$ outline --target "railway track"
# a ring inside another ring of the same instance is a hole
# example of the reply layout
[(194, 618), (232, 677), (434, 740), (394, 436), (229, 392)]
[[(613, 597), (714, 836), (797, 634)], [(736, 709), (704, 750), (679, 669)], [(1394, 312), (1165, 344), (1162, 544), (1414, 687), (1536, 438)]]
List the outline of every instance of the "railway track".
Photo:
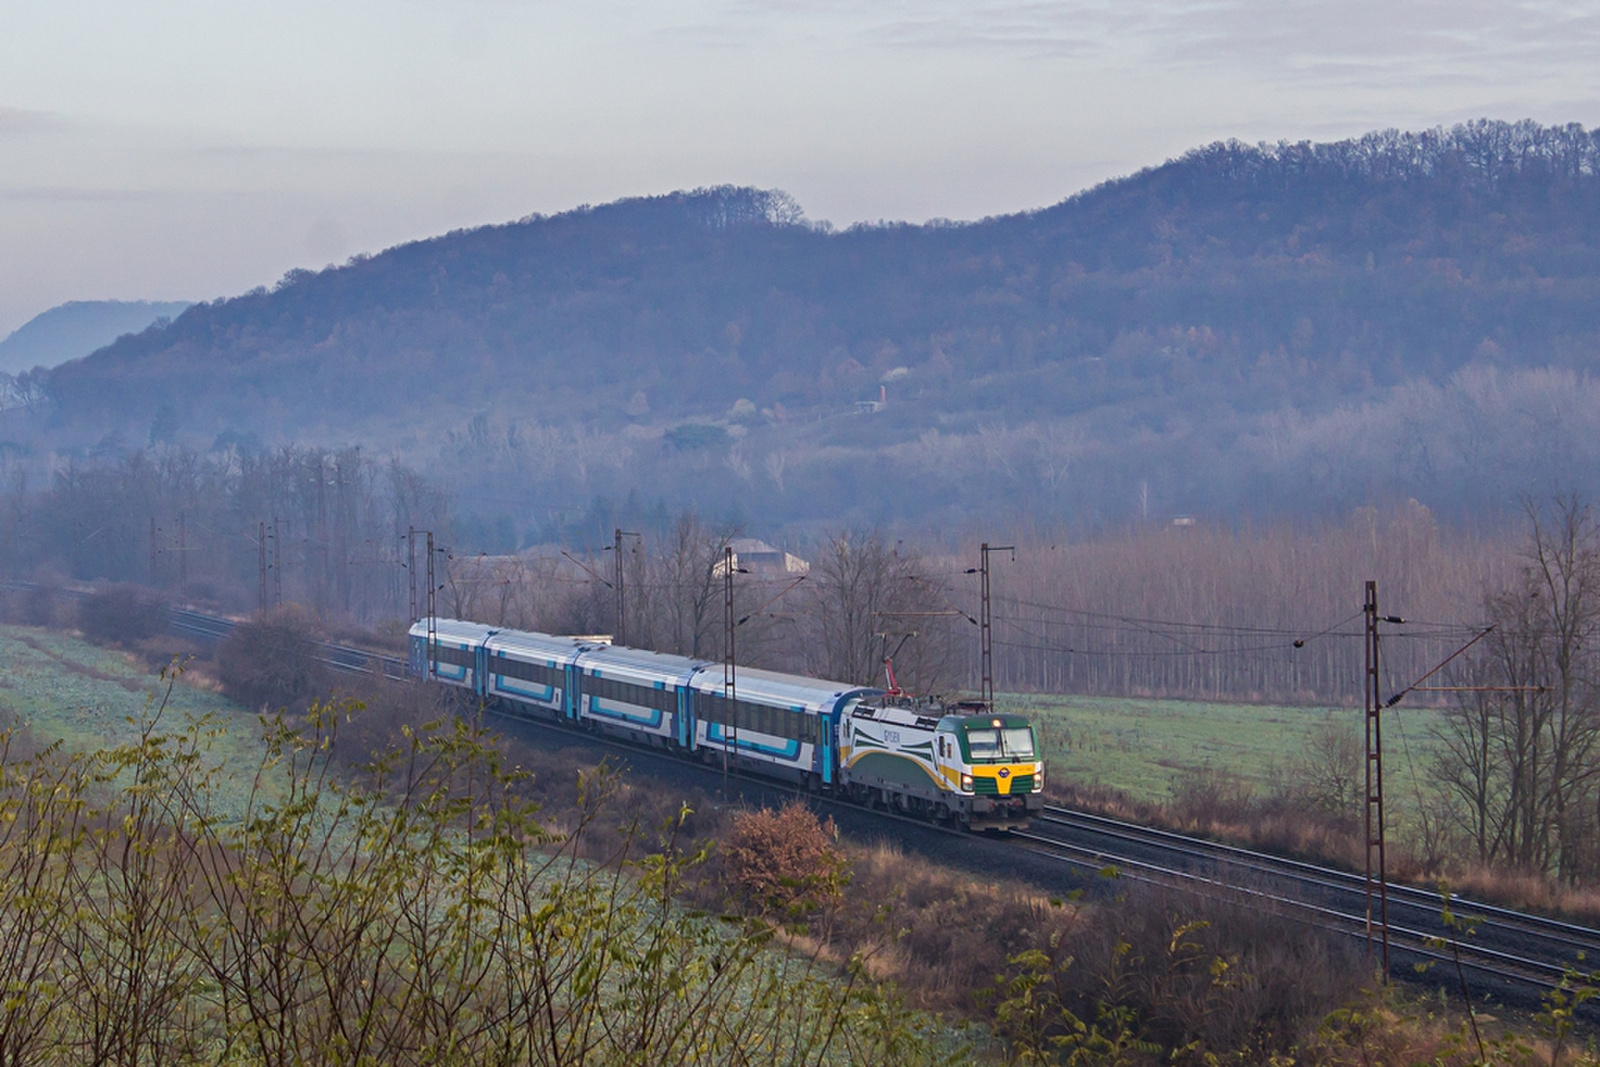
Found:
[[(1366, 881), (1361, 875), (1060, 807), (1047, 807), (1028, 830), (1010, 833), (1007, 846), (1091, 874), (1113, 867), (1118, 878), (1187, 890), (1236, 894), (1247, 906), (1267, 907), (1347, 936), (1367, 937)], [(1592, 960), (1600, 960), (1600, 929), (1470, 900), (1392, 883), (1388, 892), (1393, 973), (1406, 978), (1413, 963), (1433, 964), (1437, 981), (1459, 964), (1493, 992), (1531, 1003)], [(316, 657), (333, 670), (404, 679), (407, 665), (400, 657), (332, 642), (316, 642)], [(169, 626), (178, 634), (212, 645), (229, 636), (236, 621), (187, 609), (173, 609)], [(719, 773), (635, 744), (537, 718), (507, 715), (508, 720), (587, 739), (596, 744), (698, 768), (712, 777)], [(843, 806), (844, 802), (821, 798), (762, 779), (736, 774), (741, 783)], [(882, 811), (881, 816), (914, 824), (929, 832), (960, 834), (910, 817)], [(1442, 916), (1447, 905), (1468, 930), (1447, 928)], [(1600, 1005), (1591, 1002), (1580, 1007), (1589, 1019), (1600, 1021)], [(80, 598), (82, 591), (63, 591)]]
[[(1115, 867), (1120, 876), (1157, 884), (1238, 893), (1246, 903), (1274, 908), (1364, 940), (1368, 933), (1366, 883), (1363, 875), (1058, 807), (1048, 807), (1028, 831), (1012, 834), (1020, 846), (1096, 868)], [(1507, 988), (1541, 996), (1570, 974), (1587, 972), (1600, 957), (1600, 929), (1519, 911), (1393, 882), (1388, 886), (1391, 959), (1397, 973), (1417, 962), (1469, 969)], [(1444, 923), (1446, 906), (1458, 922), (1454, 929)]]
[[(403, 658), (332, 642), (312, 642), (314, 657), (323, 664), (340, 672), (354, 674), (379, 674), (393, 680), (403, 680), (406, 676), (406, 663)], [(169, 615), (169, 625), (174, 633), (209, 643), (219, 642), (230, 635), (236, 624), (233, 620), (184, 609), (173, 609)]]

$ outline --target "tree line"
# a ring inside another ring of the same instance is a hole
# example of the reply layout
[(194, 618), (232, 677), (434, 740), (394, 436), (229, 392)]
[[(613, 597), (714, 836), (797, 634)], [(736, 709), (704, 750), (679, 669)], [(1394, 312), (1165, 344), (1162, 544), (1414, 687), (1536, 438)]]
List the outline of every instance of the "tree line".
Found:
[(301, 603), (332, 618), (372, 623), (405, 614), (409, 600), (408, 530), (450, 530), (446, 495), (396, 460), (378, 460), (355, 447), (338, 450), (305, 447), (201, 453), (176, 445), (106, 459), (66, 460), (43, 486), (34, 487), (21, 467), (8, 465), (0, 482), (0, 572), (11, 578), (102, 580), (148, 585), (181, 600), (240, 612), (283, 602)]
[(1600, 878), (1600, 602), (1600, 523), (1590, 503), (1569, 496), (1528, 508), (1529, 534), (1512, 570), (1485, 591), (1483, 606), (1489, 630), (1451, 679), (1469, 691), (1449, 706), (1436, 730), (1440, 745), (1431, 776), (1441, 792), (1440, 828), (1480, 864), (1556, 876), (1569, 883), (1591, 883)]
[(1483, 617), (1483, 594), (1510, 572), (1516, 551), (1514, 538), (1498, 533), (1474, 534), (1452, 529), (1415, 501), (1397, 509), (1360, 508), (1346, 520), (1298, 527), (1286, 524), (1236, 530), (1194, 525), (1148, 524), (1116, 536), (1074, 542), (1033, 537), (1019, 541), (1014, 562), (1003, 554), (993, 566), (996, 680), (1001, 689), (1327, 704), (1359, 702), (1363, 667), (1361, 610), (1365, 580), (1377, 580), (1382, 612), (1409, 620), (1386, 628), (1384, 686), (1394, 693), (1450, 653)]
[[(240, 614), (297, 602), (333, 623), (398, 628), (428, 609), (426, 532), (434, 533), (435, 612), (528, 630), (619, 635), (633, 645), (713, 660), (725, 657), (730, 620), (739, 661), (861, 684), (882, 682), (884, 656), (894, 651), (904, 679), (922, 690), (973, 691), (979, 684), (978, 544), (955, 548), (878, 528), (843, 528), (786, 543), (810, 570), (776, 571), (735, 565), (732, 612), (726, 606), (725, 556), (746, 526), (687, 510), (607, 508), (602, 517), (628, 527), (620, 558), (591, 530), (582, 542), (494, 554), (473, 551), (445, 492), (402, 464), (351, 450), (296, 448), (202, 454), (174, 446), (116, 459), (65, 463), (46, 486), (33, 488), (15, 467), (0, 485), (0, 569), (11, 578), (101, 580), (148, 585), (177, 600)], [(1361, 583), (1376, 578), (1385, 612), (1413, 620), (1386, 638), (1387, 684), (1396, 689), (1444, 656), (1469, 625), (1484, 617), (1484, 589), (1504, 583), (1517, 565), (1514, 539), (1498, 532), (1460, 532), (1414, 502), (1397, 509), (1362, 508), (1342, 522), (1240, 528), (1148, 522), (1089, 539), (1023, 526), (1013, 548), (992, 557), (993, 671), (1000, 690), (1159, 695), (1327, 704), (1359, 694)]]

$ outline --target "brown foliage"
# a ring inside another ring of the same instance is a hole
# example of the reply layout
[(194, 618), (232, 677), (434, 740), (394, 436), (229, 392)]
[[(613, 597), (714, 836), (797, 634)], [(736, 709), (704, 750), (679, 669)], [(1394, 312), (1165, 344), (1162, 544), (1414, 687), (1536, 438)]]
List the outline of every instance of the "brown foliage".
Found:
[(836, 845), (837, 833), (831, 819), (820, 823), (813, 812), (801, 802), (792, 802), (777, 812), (765, 808), (736, 815), (721, 845), (722, 867), (727, 886), (734, 898), (752, 910), (771, 916), (797, 920), (839, 902), (849, 878), (849, 863)]
[(19, 621), (27, 625), (46, 627), (59, 626), (62, 613), (58, 588), (52, 584), (41, 582), (36, 584), (21, 595), (20, 602), (13, 611)]
[[(1476, 617), (1484, 583), (1510, 571), (1515, 545), (1508, 537), (1478, 535), (1442, 526), (1428, 508), (1414, 502), (1389, 510), (1360, 508), (1345, 521), (1309, 528), (1284, 524), (1256, 527), (1142, 525), (1125, 534), (1069, 543), (1053, 532), (1018, 538), (1016, 559), (994, 569), (994, 616), (1004, 635), (995, 648), (995, 680), (999, 690), (1159, 696), (1314, 704), (1343, 701), (1360, 691), (1363, 666), (1359, 642), (1334, 637), (1342, 621), (1357, 621), (1363, 579), (1377, 579), (1381, 606), (1415, 618), (1457, 620)], [(1453, 633), (1391, 643), (1385, 650), (1386, 669), (1399, 678), (1416, 678), (1459, 645)]]
[(994, 986), (996, 1025), (1018, 1059), (1028, 1061), (1051, 1049), (1071, 1053), (1064, 1062), (1217, 1062), (1220, 1056), (1264, 1063), (1296, 1049), (1330, 1013), (1352, 1002), (1366, 973), (1352, 945), (1247, 898), (1135, 886), (1108, 902), (1083, 909), (1064, 932), (1009, 960), (1012, 965)]

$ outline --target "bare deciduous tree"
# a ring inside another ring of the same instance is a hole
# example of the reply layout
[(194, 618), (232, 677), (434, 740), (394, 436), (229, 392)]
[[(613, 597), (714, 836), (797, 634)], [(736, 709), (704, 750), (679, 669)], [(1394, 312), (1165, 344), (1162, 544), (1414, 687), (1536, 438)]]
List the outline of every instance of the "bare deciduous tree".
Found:
[(885, 684), (883, 657), (900, 647), (895, 662), (897, 677), (903, 687), (926, 692), (962, 681), (953, 676), (954, 657), (951, 618), (960, 618), (945, 594), (941, 582), (925, 573), (924, 561), (915, 549), (889, 542), (878, 532), (846, 531), (826, 541), (813, 562), (806, 596), (808, 669), (821, 676), (855, 684)]
[(1557, 874), (1570, 881), (1593, 874), (1596, 866), (1596, 753), (1600, 746), (1600, 646), (1600, 528), (1589, 505), (1576, 497), (1564, 497), (1544, 509), (1528, 504), (1530, 535), (1521, 571), (1513, 583), (1487, 597), (1486, 610), (1495, 628), (1471, 669), (1474, 684), (1494, 687), (1493, 691), (1473, 693), (1451, 710), (1437, 732), (1442, 747), (1433, 776), (1456, 802), (1457, 820), (1482, 862), (1504, 862), (1526, 871)]
[(679, 516), (663, 549), (648, 557), (644, 595), (635, 599), (640, 608), (640, 634), (653, 648), (698, 658), (716, 658), (722, 654), (721, 632), (723, 628), (723, 581), (719, 568), (725, 559), (725, 551), (736, 531), (728, 526), (707, 526), (692, 509)]

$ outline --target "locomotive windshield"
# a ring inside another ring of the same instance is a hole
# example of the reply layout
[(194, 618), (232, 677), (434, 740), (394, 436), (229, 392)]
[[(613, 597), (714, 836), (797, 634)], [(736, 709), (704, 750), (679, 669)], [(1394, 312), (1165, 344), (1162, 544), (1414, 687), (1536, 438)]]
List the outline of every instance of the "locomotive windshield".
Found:
[(1032, 731), (1026, 726), (1017, 728), (968, 730), (966, 736), (971, 757), (974, 761), (1002, 759), (1030, 761), (1035, 758)]

